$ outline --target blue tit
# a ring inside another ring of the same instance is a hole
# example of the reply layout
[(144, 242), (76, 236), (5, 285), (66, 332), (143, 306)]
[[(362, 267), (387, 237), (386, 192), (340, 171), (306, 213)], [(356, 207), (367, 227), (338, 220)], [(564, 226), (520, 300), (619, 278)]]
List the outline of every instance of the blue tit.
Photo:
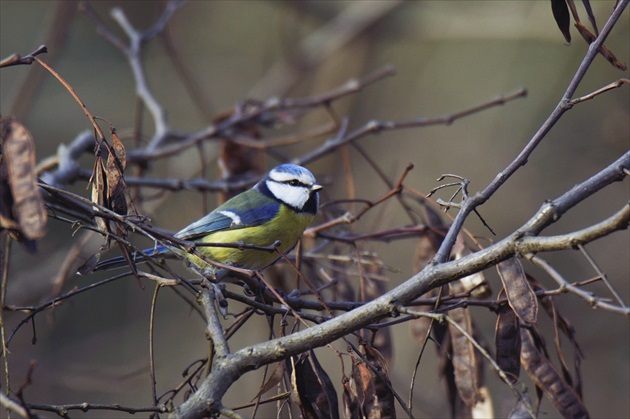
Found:
[[(318, 191), (322, 189), (311, 172), (305, 168), (294, 164), (283, 164), (274, 168), (252, 188), (233, 197), (202, 218), (194, 222), (177, 233), (174, 237), (198, 244), (207, 243), (235, 243), (240, 242), (261, 247), (268, 247), (280, 240), (279, 250), (286, 254), (294, 248), (306, 227), (310, 224), (317, 212), (319, 196)], [(276, 262), (280, 256), (275, 252), (253, 249), (240, 249), (232, 247), (199, 246), (195, 248), (208, 259), (224, 264), (245, 269), (260, 270)], [(182, 250), (172, 247), (159, 246), (142, 252), (150, 256), (166, 256), (172, 252), (183, 254)], [(98, 263), (94, 270), (108, 269), (127, 265), (126, 260), (122, 256)], [(214, 272), (213, 268), (197, 256), (186, 253), (186, 257), (195, 266), (205, 272)], [(134, 252), (131, 256), (137, 263), (144, 260), (144, 256)]]

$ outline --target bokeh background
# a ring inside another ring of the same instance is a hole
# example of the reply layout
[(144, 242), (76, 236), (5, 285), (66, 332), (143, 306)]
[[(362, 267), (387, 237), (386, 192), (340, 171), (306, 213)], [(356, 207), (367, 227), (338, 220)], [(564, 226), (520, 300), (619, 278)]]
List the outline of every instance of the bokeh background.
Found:
[[(185, 4), (171, 19), (167, 28), (177, 57), (172, 57), (159, 37), (147, 45), (144, 54), (145, 69), (154, 94), (166, 109), (171, 127), (186, 132), (201, 130), (218, 113), (246, 98), (265, 99), (274, 96), (301, 97), (323, 92), (391, 63), (397, 74), (333, 104), (337, 115), (348, 115), (351, 130), (373, 119), (384, 121), (448, 115), (524, 87), (529, 96), (443, 126), (391, 131), (361, 139), (361, 145), (394, 180), (411, 161), (415, 166), (405, 184), (425, 193), (437, 185), (436, 178), (443, 173), (457, 173), (471, 180), (471, 193), (483, 187), (515, 157), (556, 105), (585, 53), (586, 45), (574, 29), (572, 43), (567, 46), (553, 19), (549, 1), (313, 2), (196, 1)], [(30, 326), (23, 328), (11, 342), (9, 360), (12, 389), (24, 384), (30, 361), (36, 361), (31, 384), (23, 392), (31, 403), (116, 403), (135, 406), (151, 404), (148, 368), (148, 330), (152, 285), (143, 289), (131, 278), (76, 297), (36, 319), (37, 343)], [(48, 44), (51, 53), (41, 56), (69, 82), (93, 114), (111, 121), (123, 138), (130, 138), (135, 116), (134, 81), (124, 56), (97, 34), (94, 26), (72, 2), (0, 1), (0, 56), (28, 53), (41, 44)], [(529, 161), (480, 211), (501, 239), (526, 221), (546, 199), (553, 199), (609, 164), (629, 148), (629, 89), (625, 86), (572, 108), (548, 135)], [(573, 295), (556, 298), (560, 310), (572, 321), (585, 356), (583, 371), (585, 401), (593, 417), (630, 417), (630, 337), (627, 318), (591, 308)], [(16, 114), (34, 135), (39, 161), (90, 127), (80, 108), (53, 77), (35, 66), (4, 68), (0, 73), (1, 114)], [(180, 383), (182, 369), (208, 353), (201, 320), (172, 293), (162, 292), (158, 301), (155, 342), (158, 394)], [(44, 300), (52, 288), (51, 281), (76, 238), (70, 225), (52, 220), (35, 256), (13, 246), (7, 302), (13, 305), (33, 305)], [(602, 220), (628, 201), (628, 181), (613, 185), (578, 206), (545, 233), (568, 232)], [(214, 197), (191, 192), (167, 193), (149, 207), (154, 225), (175, 231), (203, 214), (203, 199), (212, 208)], [(628, 232), (617, 233), (586, 247), (626, 301), (630, 301)], [(414, 404), (418, 416), (447, 416), (444, 383), (437, 375), (434, 351), (428, 351), (419, 369)], [(165, 7), (162, 2), (100, 1), (91, 3), (107, 25), (124, 38), (109, 14), (113, 7), (121, 7), (136, 29), (152, 25)], [(393, 329), (394, 364), (391, 374), (394, 386), (405, 396), (418, 350), (404, 325)], [(414, 241), (367, 246), (400, 271), (390, 273), (390, 288), (411, 276)], [(339, 152), (308, 165), (327, 184), (323, 202), (347, 196)], [(357, 197), (375, 200), (388, 190), (360, 155), (350, 150), (352, 172), (357, 176)], [(580, 281), (597, 275), (586, 260), (576, 251), (543, 255), (570, 281)], [(576, 93), (581, 96), (627, 75), (598, 56)], [(186, 153), (152, 168), (154, 177), (185, 178), (200, 176), (199, 157)], [(355, 228), (364, 232), (408, 223), (399, 207), (389, 204), (383, 211), (365, 217)], [(622, 62), (630, 64), (629, 18), (627, 10), (606, 43)], [(254, 397), (261, 378), (252, 374), (227, 393), (226, 406), (245, 402)], [(497, 415), (505, 416), (512, 406), (511, 395), (488, 373)], [(235, 337), (233, 347), (268, 338), (263, 319), (257, 326)], [(474, 314), (487, 341), (492, 341), (495, 316), (479, 308)], [(304, 132), (326, 121), (325, 113), (317, 111), (286, 132)], [(592, 1), (592, 7), (601, 29), (615, 1)], [(311, 65), (287, 66), (296, 50), (312, 51)], [(295, 156), (322, 143), (326, 137), (283, 150), (286, 156)], [(186, 67), (198, 97), (193, 99), (182, 81), (175, 62)], [(64, 289), (83, 286), (101, 276), (69, 278)], [(473, 216), (465, 225), (481, 237), (489, 234)], [(5, 312), (8, 331), (24, 316)], [(333, 358), (327, 366), (335, 384), (341, 386)], [(216, 159), (216, 145), (208, 145), (206, 155), (211, 167)], [(83, 181), (67, 187), (89, 197)], [(554, 417), (555, 409), (544, 402), (542, 417)], [(531, 266), (526, 266), (551, 288), (553, 282)], [(92, 411), (86, 417), (126, 416)], [(597, 285), (590, 289), (608, 297), (604, 288)], [(85, 169), (91, 169), (91, 157), (84, 157)], [(88, 244), (86, 255), (100, 243)], [(587, 17), (579, 3), (582, 21)], [(326, 350), (317, 351), (326, 360)]]

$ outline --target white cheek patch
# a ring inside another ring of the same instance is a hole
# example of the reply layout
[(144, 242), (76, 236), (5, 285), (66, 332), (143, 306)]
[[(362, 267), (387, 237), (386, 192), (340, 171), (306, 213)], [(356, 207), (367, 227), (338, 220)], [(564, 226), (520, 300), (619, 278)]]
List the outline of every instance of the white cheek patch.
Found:
[(223, 215), (231, 219), (232, 221), (231, 226), (236, 226), (241, 225), (242, 222), (240, 217), (235, 213), (231, 211), (224, 210), (222, 211), (218, 211), (218, 213)]
[(308, 200), (310, 193), (307, 187), (298, 187), (276, 182), (277, 181), (269, 180), (265, 184), (275, 197), (291, 207), (301, 210)]

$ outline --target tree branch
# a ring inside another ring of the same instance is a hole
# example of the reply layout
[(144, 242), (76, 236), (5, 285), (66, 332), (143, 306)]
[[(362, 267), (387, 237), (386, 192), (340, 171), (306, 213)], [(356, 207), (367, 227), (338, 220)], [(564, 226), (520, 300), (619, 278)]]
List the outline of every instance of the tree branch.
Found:
[[(430, 290), (487, 268), (516, 255), (520, 252), (519, 244), (523, 237), (528, 237), (527, 246), (534, 246), (536, 238), (532, 237), (550, 225), (558, 221), (568, 209), (609, 184), (624, 178), (625, 172), (630, 169), (630, 151), (615, 162), (591, 178), (577, 185), (566, 193), (542, 207), (526, 224), (504, 239), (484, 249), (450, 262), (430, 265), (394, 289), (366, 304), (323, 323), (293, 334), (243, 348), (217, 360), (209, 374), (199, 387), (198, 391), (172, 413), (171, 417), (190, 418), (202, 417), (212, 413), (214, 404), (218, 403), (231, 385), (246, 372), (261, 366), (287, 358), (313, 348), (325, 345), (384, 318), (397, 315), (397, 306), (406, 304)], [(627, 209), (625, 208), (606, 222), (599, 224), (603, 231), (610, 233), (610, 224), (623, 228), (627, 227)], [(588, 232), (575, 235), (583, 240), (599, 238), (605, 235)], [(567, 239), (565, 248), (571, 248), (572, 241)], [(555, 251), (557, 246), (557, 240), (552, 243)]]
[(608, 35), (620, 17), (630, 0), (620, 0), (596, 40), (590, 44), (586, 54), (564, 93), (560, 101), (547, 119), (515, 159), (503, 170), (482, 190), (463, 202), (462, 206), (446, 236), (434, 258), (434, 263), (443, 263), (448, 259), (452, 247), (468, 215), (478, 207), (486, 202), (520, 167), (524, 166), (533, 152), (566, 111), (573, 107), (569, 102)]

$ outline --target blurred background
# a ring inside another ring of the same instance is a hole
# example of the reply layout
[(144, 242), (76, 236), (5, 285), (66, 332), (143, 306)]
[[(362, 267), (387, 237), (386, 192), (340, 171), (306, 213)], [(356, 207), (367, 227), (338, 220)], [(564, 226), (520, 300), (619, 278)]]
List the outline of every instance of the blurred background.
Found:
[[(456, 121), (453, 125), (388, 131), (363, 138), (359, 143), (392, 180), (399, 178), (408, 162), (416, 165), (404, 184), (427, 194), (437, 184), (436, 178), (446, 172), (469, 178), (471, 194), (483, 187), (514, 158), (556, 106), (586, 51), (587, 45), (572, 27), (573, 42), (568, 46), (557, 27), (548, 1), (312, 2), (195, 1), (180, 7), (168, 24), (168, 37), (158, 37), (146, 45), (143, 56), (150, 88), (167, 111), (170, 128), (192, 133), (208, 125), (214, 116), (247, 98), (300, 97), (318, 94), (391, 64), (397, 73), (333, 104), (335, 114), (349, 117), (349, 128), (357, 129), (371, 120), (381, 121), (446, 116), (525, 87), (528, 97)], [(13, 390), (25, 382), (30, 361), (36, 361), (31, 384), (23, 390), (28, 401), (40, 403), (117, 403), (136, 406), (151, 404), (148, 352), (148, 330), (152, 285), (142, 289), (132, 277), (83, 294), (36, 318), (36, 344), (30, 325), (20, 330), (11, 343), (9, 361)], [(124, 56), (98, 34), (93, 23), (72, 2), (0, 1), (0, 57), (28, 53), (45, 43), (50, 54), (40, 56), (68, 81), (92, 113), (113, 123), (124, 142), (132, 136), (136, 106), (134, 78)], [(610, 164), (629, 148), (630, 134), (628, 85), (576, 106), (560, 120), (523, 168), (480, 210), (497, 235), (491, 240), (499, 240), (529, 219), (546, 199), (553, 199)], [(591, 308), (572, 294), (557, 297), (558, 309), (574, 324), (585, 358), (583, 364), (584, 398), (592, 417), (630, 417), (630, 336), (627, 318)], [(38, 161), (52, 155), (91, 125), (65, 89), (50, 75), (35, 65), (4, 68), (0, 73), (1, 115), (15, 114), (29, 129), (36, 140)], [(203, 322), (171, 292), (162, 292), (157, 304), (155, 353), (158, 394), (176, 386), (185, 367), (208, 354)], [(38, 253), (32, 256), (16, 245), (12, 249), (7, 303), (15, 306), (36, 305), (51, 295), (53, 277), (77, 238), (69, 224), (50, 219), (48, 235), (38, 243)], [(175, 232), (213, 207), (215, 196), (189, 191), (165, 194), (145, 208), (155, 225)], [(610, 186), (572, 210), (544, 234), (569, 232), (605, 219), (628, 201), (628, 181)], [(629, 299), (630, 248), (627, 230), (586, 246), (627, 303)], [(426, 351), (417, 378), (414, 408), (418, 416), (448, 416), (443, 381), (438, 377), (434, 351)], [(124, 35), (109, 14), (113, 7), (120, 7), (135, 28), (150, 27), (164, 10), (163, 2), (99, 1), (90, 4), (110, 29), (124, 40)], [(418, 350), (404, 325), (393, 329), (394, 364), (391, 373), (393, 386), (406, 395)], [(318, 178), (327, 183), (322, 202), (347, 198), (343, 157), (336, 152), (308, 165)], [(415, 241), (365, 246), (400, 271), (388, 273), (390, 289), (413, 274), (412, 262)], [(350, 167), (357, 180), (356, 197), (375, 200), (388, 190), (359, 152), (348, 150)], [(587, 280), (597, 274), (578, 251), (542, 255), (569, 281)], [(152, 166), (151, 176), (167, 178), (201, 177), (199, 158), (192, 151)], [(598, 55), (576, 93), (586, 94), (629, 74), (616, 69)], [(360, 233), (409, 223), (399, 206), (389, 205), (381, 212), (370, 213), (355, 226)], [(622, 63), (630, 64), (629, 18), (627, 9), (606, 43)], [(255, 374), (232, 388), (224, 403), (229, 406), (250, 401), (255, 395), (261, 378)], [(513, 405), (512, 395), (489, 373), (496, 415), (505, 416)], [(325, 112), (317, 111), (281, 133), (303, 133), (329, 120)], [(258, 326), (235, 337), (231, 349), (268, 338), (263, 318)], [(473, 313), (487, 342), (493, 340), (495, 315), (482, 308)], [(286, 157), (296, 157), (325, 142), (326, 136), (281, 150)], [(591, 2), (601, 30), (615, 1)], [(78, 288), (103, 277), (70, 277), (64, 289)], [(482, 237), (491, 236), (474, 216), (465, 226)], [(211, 167), (216, 167), (217, 146), (209, 143), (204, 152)], [(5, 313), (8, 331), (13, 329), (24, 314)], [(67, 188), (89, 198), (85, 180)], [(555, 287), (551, 279), (525, 263), (548, 288)], [(334, 360), (326, 367), (336, 385), (341, 387)], [(553, 417), (557, 412), (545, 401), (541, 417)], [(151, 120), (145, 111), (145, 137), (151, 136)], [(86, 417), (125, 416), (91, 411)], [(609, 297), (602, 284), (588, 289)], [(86, 255), (98, 248), (99, 241), (86, 245)], [(93, 156), (85, 155), (85, 169), (91, 170)], [(182, 66), (193, 89), (183, 83)], [(588, 21), (580, 3), (578, 7), (583, 23)], [(492, 281), (498, 281), (494, 272), (487, 272)], [(205, 174), (216, 179), (216, 170)]]

